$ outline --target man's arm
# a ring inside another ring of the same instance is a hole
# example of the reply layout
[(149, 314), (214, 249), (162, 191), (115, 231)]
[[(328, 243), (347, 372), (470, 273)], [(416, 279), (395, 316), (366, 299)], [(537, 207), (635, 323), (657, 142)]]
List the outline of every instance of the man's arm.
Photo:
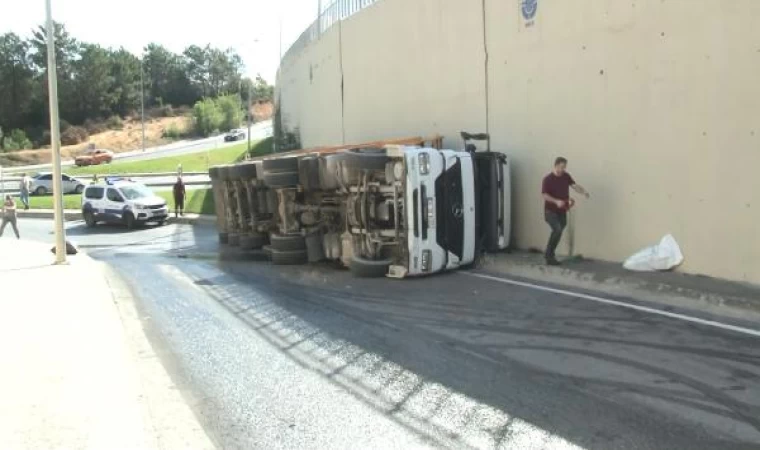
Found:
[(562, 208), (565, 206), (565, 201), (557, 199), (550, 195), (546, 193), (542, 193), (544, 200), (550, 203), (554, 203), (557, 207)]
[(588, 198), (590, 198), (590, 193), (582, 186), (576, 183), (572, 185), (571, 184), (572, 189)]

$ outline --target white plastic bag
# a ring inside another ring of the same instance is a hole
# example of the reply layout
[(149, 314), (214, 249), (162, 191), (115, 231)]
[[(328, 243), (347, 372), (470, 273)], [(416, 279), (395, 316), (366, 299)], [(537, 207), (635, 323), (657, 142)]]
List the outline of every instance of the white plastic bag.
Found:
[(669, 234), (662, 238), (659, 244), (642, 250), (629, 257), (623, 264), (624, 268), (633, 271), (639, 271), (643, 272), (669, 270), (679, 265), (683, 262), (684, 258), (680, 248), (673, 236)]

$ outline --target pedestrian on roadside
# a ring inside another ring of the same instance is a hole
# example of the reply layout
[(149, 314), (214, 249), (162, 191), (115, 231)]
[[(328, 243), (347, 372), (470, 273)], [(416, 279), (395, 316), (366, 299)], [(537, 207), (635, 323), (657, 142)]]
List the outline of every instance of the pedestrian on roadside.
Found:
[(24, 205), (24, 209), (27, 210), (29, 209), (29, 197), (32, 185), (32, 181), (30, 177), (24, 172), (20, 181), (19, 191), (20, 189), (20, 200)]
[(181, 177), (178, 176), (176, 182), (173, 186), (173, 194), (175, 205), (175, 219), (178, 215), (183, 216), (184, 205), (184, 201), (186, 193), (185, 186)]
[(98, 184), (99, 181), (98, 176), (97, 174), (94, 174), (91, 183), (93, 185)]
[(575, 182), (573, 178), (566, 170), (568, 160), (562, 156), (555, 159), (553, 171), (544, 177), (542, 184), (542, 194), (544, 201), (544, 210), (545, 220), (551, 228), (551, 232), (545, 252), (545, 257), (547, 265), (560, 265), (555, 253), (557, 247), (561, 239), (563, 231), (567, 224), (567, 213), (575, 204), (575, 200), (570, 197), (569, 188), (590, 199), (590, 195), (587, 190)]
[(15, 202), (10, 195), (6, 195), (5, 200), (3, 204), (3, 212), (2, 223), (0, 226), (0, 237), (1, 237), (8, 223), (10, 223), (18, 240), (20, 238), (19, 232), (17, 226), (16, 210), (16, 206)]

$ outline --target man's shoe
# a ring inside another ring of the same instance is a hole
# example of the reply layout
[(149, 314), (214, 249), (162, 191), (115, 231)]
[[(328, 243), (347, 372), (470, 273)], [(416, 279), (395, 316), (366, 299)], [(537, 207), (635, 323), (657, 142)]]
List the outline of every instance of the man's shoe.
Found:
[(546, 260), (546, 264), (550, 266), (560, 266), (561, 264), (562, 263), (555, 258), (553, 257), (551, 258), (547, 258)]

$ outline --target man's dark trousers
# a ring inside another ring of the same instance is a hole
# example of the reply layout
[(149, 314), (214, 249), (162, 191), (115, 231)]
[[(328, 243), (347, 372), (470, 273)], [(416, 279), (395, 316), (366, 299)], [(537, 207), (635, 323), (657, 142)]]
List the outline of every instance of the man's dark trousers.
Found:
[(555, 251), (561, 239), (563, 231), (567, 224), (567, 216), (566, 212), (558, 212), (546, 210), (545, 213), (545, 220), (550, 226), (552, 231), (546, 248), (545, 256), (547, 260), (551, 260), (555, 259)]

